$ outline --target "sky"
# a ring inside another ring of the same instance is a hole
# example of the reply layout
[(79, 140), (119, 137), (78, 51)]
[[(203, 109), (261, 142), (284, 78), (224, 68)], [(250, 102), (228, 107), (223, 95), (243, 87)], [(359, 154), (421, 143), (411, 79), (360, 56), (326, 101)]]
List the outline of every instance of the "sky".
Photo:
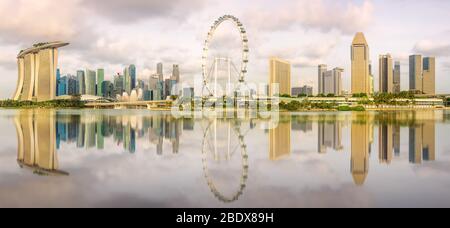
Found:
[[(75, 74), (78, 69), (105, 69), (106, 79), (110, 79), (127, 65), (136, 64), (139, 79), (147, 79), (154, 73), (158, 62), (164, 62), (165, 76), (170, 76), (172, 64), (179, 64), (182, 82), (193, 83), (195, 77), (201, 77), (202, 72), (201, 63), (203, 44), (210, 27), (217, 18), (226, 14), (234, 15), (243, 23), (248, 35), (250, 51), (247, 82), (268, 83), (268, 60), (272, 55), (292, 62), (292, 86), (310, 85), (317, 89), (317, 64), (327, 64), (329, 68), (344, 67), (344, 89), (349, 90), (351, 80), (350, 63), (350, 46), (355, 32), (364, 32), (369, 45), (375, 78), (375, 88), (378, 89), (378, 55), (389, 53), (402, 64), (402, 89), (407, 90), (409, 85), (408, 74), (408, 56), (413, 53), (436, 57), (436, 87), (438, 93), (450, 93), (450, 45), (450, 13), (450, 0), (419, 1), (415, 0), (237, 0), (174, 0), (168, 1), (150, 0), (0, 0), (0, 99), (11, 98), (17, 83), (17, 68), (16, 57), (19, 51), (39, 42), (58, 41), (70, 42), (69, 46), (60, 49), (59, 66), (63, 74)], [(239, 32), (229, 23), (223, 23), (211, 41), (210, 57), (230, 57), (235, 65), (239, 67), (241, 60), (241, 50)]]

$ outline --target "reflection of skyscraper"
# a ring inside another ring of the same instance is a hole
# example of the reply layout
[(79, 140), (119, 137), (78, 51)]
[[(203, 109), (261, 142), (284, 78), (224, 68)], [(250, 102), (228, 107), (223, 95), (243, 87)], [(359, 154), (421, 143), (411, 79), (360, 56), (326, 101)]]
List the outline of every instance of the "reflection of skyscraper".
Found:
[(393, 127), (394, 126), (385, 124), (379, 126), (379, 160), (381, 163), (385, 163), (390, 164), (392, 160), (392, 155), (394, 147), (394, 134)]
[(312, 131), (313, 127), (312, 122), (310, 121), (295, 121), (293, 118), (292, 123), (292, 130), (295, 131), (301, 131), (305, 133)]
[(194, 120), (189, 118), (185, 118), (184, 120), (183, 118), (183, 130), (187, 130), (191, 131), (194, 130)]
[(15, 122), (18, 138), (18, 162), (21, 167), (27, 167), (33, 169), (33, 172), (39, 175), (46, 175), (50, 174), (63, 175), (67, 175), (67, 173), (58, 170), (58, 162), (56, 150), (56, 123), (54, 110), (22, 110), (16, 118)]
[(401, 129), (399, 125), (395, 125), (394, 127), (393, 125), (393, 138), (394, 154), (396, 157), (400, 156), (400, 131)]
[(99, 120), (97, 120), (96, 127), (96, 131), (97, 145), (97, 149), (104, 149), (104, 133), (103, 135), (104, 129), (104, 125), (103, 121)]
[(342, 123), (338, 122), (334, 122), (330, 123), (319, 122), (318, 125), (318, 147), (319, 153), (326, 153), (327, 148), (332, 148), (337, 151), (342, 149), (343, 147), (341, 143), (342, 143)]
[(270, 160), (274, 161), (286, 156), (289, 156), (291, 152), (291, 122), (290, 120), (288, 121), (281, 121), (275, 129), (270, 129), (269, 132), (269, 156)]
[(410, 127), (409, 132), (409, 160), (411, 163), (418, 164), (422, 163), (422, 160), (427, 161), (435, 161), (435, 125), (434, 121), (426, 121), (425, 123), (415, 126)]
[(369, 150), (370, 146), (369, 137), (369, 125), (366, 121), (367, 116), (365, 115), (354, 114), (353, 118), (354, 118), (351, 128), (351, 170), (355, 184), (358, 185), (363, 185), (368, 174), (369, 168)]
[(94, 122), (88, 122), (90, 123), (85, 123), (86, 127), (85, 136), (86, 134), (85, 138), (86, 148), (91, 148), (95, 147), (96, 143), (95, 131), (96, 129), (96, 123)]

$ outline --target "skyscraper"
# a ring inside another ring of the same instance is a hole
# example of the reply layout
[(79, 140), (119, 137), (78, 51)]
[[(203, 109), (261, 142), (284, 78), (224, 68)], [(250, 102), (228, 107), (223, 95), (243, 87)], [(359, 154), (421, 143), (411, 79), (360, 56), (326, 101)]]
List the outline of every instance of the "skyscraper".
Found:
[(124, 77), (122, 75), (118, 74), (114, 77), (114, 86), (115, 90), (114, 93), (116, 95), (122, 95), (122, 94), (124, 91)]
[(132, 64), (132, 65), (129, 66), (128, 70), (130, 77), (130, 82), (131, 90), (135, 89), (137, 85), (136, 82), (137, 81), (136, 66)]
[(400, 93), (401, 91), (401, 66), (399, 61), (396, 61), (394, 65), (393, 80), (393, 92), (396, 93)]
[(175, 80), (178, 84), (180, 81), (180, 76), (179, 65), (175, 64), (173, 66), (172, 80)]
[[(277, 95), (285, 95), (283, 94), (291, 95), (291, 66), (290, 62), (276, 58), (275, 59), (274, 57), (270, 59), (269, 64), (269, 96)], [(275, 88), (272, 88), (276, 85), (278, 85), (279, 92), (275, 91)]]
[(124, 89), (126, 93), (128, 93), (129, 96), (130, 94), (132, 89), (131, 88), (131, 77), (129, 73), (129, 69), (127, 66), (126, 69), (125, 67), (123, 71), (124, 83)]
[(426, 94), (434, 95), (436, 94), (435, 87), (435, 58), (433, 57), (425, 57), (423, 60), (423, 77), (422, 75), (423, 81), (423, 93)]
[(326, 94), (324, 95), (332, 94), (336, 96), (338, 96), (342, 95), (342, 74), (344, 70), (341, 68), (334, 68), (333, 70), (327, 71), (322, 74), (323, 90), (321, 94)]
[(102, 84), (104, 80), (104, 69), (98, 69), (97, 72), (97, 90), (96, 92), (97, 96), (102, 96), (103, 94), (102, 88)]
[(369, 60), (370, 62), (369, 53), (369, 47), (367, 42), (363, 33), (357, 33), (354, 38), (352, 43), (351, 50), (351, 57), (352, 67), (351, 71), (352, 79), (351, 78), (352, 84), (352, 94), (360, 93), (371, 94), (370, 88), (369, 67)]
[(102, 89), (101, 88), (102, 94), (98, 94), (98, 96), (101, 96), (107, 98), (112, 98), (114, 93), (113, 88), (114, 90), (114, 88), (113, 84), (109, 81), (103, 81), (101, 85)]
[(318, 66), (318, 94), (324, 94), (324, 88), (323, 75), (327, 70), (327, 65), (323, 64), (322, 64)]
[(78, 94), (82, 95), (86, 93), (85, 78), (85, 72), (81, 70), (77, 71), (77, 89), (76, 89)]
[(56, 71), (56, 94), (57, 92), (56, 96), (59, 96), (59, 83), (61, 76), (60, 70), (59, 67)]
[(409, 71), (410, 83), (410, 90), (420, 93), (435, 95), (435, 57), (426, 57), (422, 59), (422, 55), (411, 55), (409, 58), (409, 65), (410, 73)]
[(374, 86), (375, 88), (374, 81), (373, 69), (372, 66), (373, 68), (371, 61), (369, 61), (369, 88), (370, 94), (374, 94)]
[(21, 51), (17, 57), (18, 69), (18, 81), (16, 89), (13, 95), (13, 100), (25, 100), (30, 101), (34, 99), (38, 101), (42, 101), (53, 100), (56, 95), (56, 74), (58, 62), (58, 48), (68, 45), (69, 43), (53, 42), (51, 43), (46, 43), (36, 44), (32, 47)]
[(95, 91), (96, 89), (96, 72), (88, 69), (86, 69), (85, 78), (85, 85), (86, 89), (85, 94), (90, 95), (96, 95)]
[(157, 88), (157, 84), (159, 80), (159, 78), (158, 74), (153, 74), (155, 75), (151, 75), (149, 79), (149, 89), (152, 90)]
[(164, 80), (163, 71), (163, 63), (158, 63), (157, 66), (157, 72), (159, 81), (163, 81)]
[(423, 89), (422, 80), (422, 68), (423, 70), (422, 63), (422, 56), (420, 55), (413, 55), (409, 56), (409, 70), (410, 90), (412, 91), (419, 92), (421, 93)]
[(77, 90), (77, 78), (75, 76), (71, 75), (69, 77), (68, 75), (67, 88), (67, 94), (70, 95), (76, 95), (78, 93)]
[(57, 96), (67, 95), (67, 90), (68, 78), (67, 76), (63, 76), (62, 78), (61, 76), (57, 83)]
[(379, 58), (379, 92), (388, 93), (393, 93), (394, 91), (393, 62), (392, 58), (390, 54), (385, 54), (387, 55), (380, 55)]

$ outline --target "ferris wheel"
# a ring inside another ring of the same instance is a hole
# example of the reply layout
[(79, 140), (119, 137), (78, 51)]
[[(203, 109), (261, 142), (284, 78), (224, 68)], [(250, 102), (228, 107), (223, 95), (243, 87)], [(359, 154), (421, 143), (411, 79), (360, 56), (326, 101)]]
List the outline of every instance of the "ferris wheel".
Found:
[[(211, 86), (213, 79), (213, 69), (214, 67), (208, 68), (208, 63), (207, 63), (209, 51), (209, 47), (212, 40), (216, 31), (220, 26), (223, 22), (229, 21), (233, 23), (236, 27), (240, 35), (242, 46), (242, 56), (240, 68), (239, 70), (229, 59), (224, 59), (228, 62), (229, 74), (232, 66), (238, 73), (238, 83), (241, 84), (245, 83), (245, 77), (247, 73), (247, 69), (249, 52), (248, 39), (246, 31), (243, 25), (238, 18), (231, 15), (224, 15), (216, 20), (211, 27), (204, 44), (202, 60), (202, 71), (203, 81), (202, 96), (212, 97), (217, 94), (217, 74), (216, 74), (213, 86)], [(217, 61), (224, 60), (216, 57), (214, 64), (217, 71)], [(230, 76), (229, 81), (230, 83)]]

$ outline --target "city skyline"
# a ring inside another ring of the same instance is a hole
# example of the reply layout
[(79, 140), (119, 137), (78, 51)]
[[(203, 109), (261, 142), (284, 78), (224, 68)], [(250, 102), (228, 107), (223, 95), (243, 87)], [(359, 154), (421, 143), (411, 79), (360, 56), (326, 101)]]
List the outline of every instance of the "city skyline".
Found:
[[(135, 64), (138, 70), (137, 79), (147, 78), (156, 71), (154, 63), (163, 62), (167, 65), (179, 64), (181, 74), (190, 81), (201, 73), (200, 62), (202, 40), (211, 20), (228, 11), (239, 17), (248, 29), (250, 47), (255, 51), (250, 55), (249, 81), (265, 82), (263, 75), (268, 74), (267, 59), (273, 55), (292, 61), (292, 86), (313, 85), (316, 94), (317, 89), (316, 65), (323, 63), (344, 68), (343, 79), (344, 88), (350, 90), (351, 75), (348, 48), (355, 32), (363, 31), (369, 43), (375, 78), (375, 88), (378, 88), (377, 55), (384, 53), (391, 53), (394, 59), (400, 61), (402, 67), (401, 82), (408, 82), (408, 55), (421, 54), (425, 56), (436, 56), (436, 80), (445, 81), (437, 85), (437, 93), (445, 93), (448, 86), (444, 79), (449, 72), (448, 43), (443, 39), (449, 31), (448, 26), (437, 22), (444, 21), (447, 17), (443, 10), (450, 3), (436, 0), (434, 4), (425, 4), (418, 1), (347, 1), (343, 4), (332, 1), (298, 1), (297, 3), (283, 2), (274, 7), (274, 1), (270, 1), (248, 15), (244, 13), (250, 3), (239, 3), (235, 2), (219, 3), (224, 6), (213, 10), (201, 1), (197, 1), (185, 9), (186, 17), (169, 19), (170, 15), (182, 12), (183, 3), (162, 3), (157, 7), (164, 7), (162, 13), (156, 14), (148, 7), (155, 3), (144, 4), (143, 9), (139, 9), (132, 4), (124, 6), (130, 14), (137, 13), (129, 19), (117, 18), (111, 13), (124, 3), (112, 3), (108, 12), (95, 15), (100, 20), (90, 25), (84, 21), (73, 23), (75, 13), (92, 14), (107, 3), (100, 1), (87, 4), (93, 9), (80, 12), (83, 7), (78, 0), (66, 0), (62, 5), (63, 11), (36, 20), (52, 26), (42, 26), (30, 27), (29, 18), (25, 16), (18, 18), (17, 24), (0, 23), (0, 28), (4, 32), (0, 40), (0, 73), (7, 76), (1, 78), (0, 97), (4, 99), (10, 97), (14, 90), (17, 70), (14, 57), (21, 48), (41, 40), (66, 40), (74, 45), (61, 52), (60, 69), (66, 73), (87, 68), (91, 69), (104, 68), (106, 79), (121, 71), (126, 64)], [(9, 15), (17, 12), (40, 13), (31, 1), (23, 1), (12, 11), (12, 2), (5, 1), (0, 4), (0, 12)], [(299, 9), (300, 16), (281, 17), (270, 23), (265, 23), (264, 17), (270, 10), (281, 11), (288, 8)], [(301, 10), (302, 6), (308, 9), (315, 8), (319, 14), (336, 13), (336, 20), (314, 19), (311, 15), (313, 10)], [(217, 40), (226, 44), (233, 43), (227, 32), (234, 38), (233, 33), (224, 28)], [(414, 8), (430, 9), (419, 19), (413, 17)], [(162, 24), (169, 26), (174, 23), (179, 24), (172, 32), (164, 33)], [(102, 25), (111, 31), (100, 35), (94, 30)], [(56, 10), (48, 1), (40, 3), (42, 9)], [(387, 23), (393, 17), (405, 18), (400, 22)], [(164, 75), (169, 75), (172, 69), (165, 67)], [(396, 15), (391, 11), (395, 8), (403, 9)], [(408, 83), (402, 83), (402, 90), (408, 90)], [(21, 22), (28, 32), (22, 31)], [(86, 34), (92, 35), (91, 39), (85, 38)], [(339, 13), (330, 10), (335, 7)], [(390, 42), (384, 42), (387, 35)], [(119, 32), (120, 36), (111, 36)], [(180, 4), (174, 8), (172, 4)], [(56, 22), (64, 26), (60, 28)]]

